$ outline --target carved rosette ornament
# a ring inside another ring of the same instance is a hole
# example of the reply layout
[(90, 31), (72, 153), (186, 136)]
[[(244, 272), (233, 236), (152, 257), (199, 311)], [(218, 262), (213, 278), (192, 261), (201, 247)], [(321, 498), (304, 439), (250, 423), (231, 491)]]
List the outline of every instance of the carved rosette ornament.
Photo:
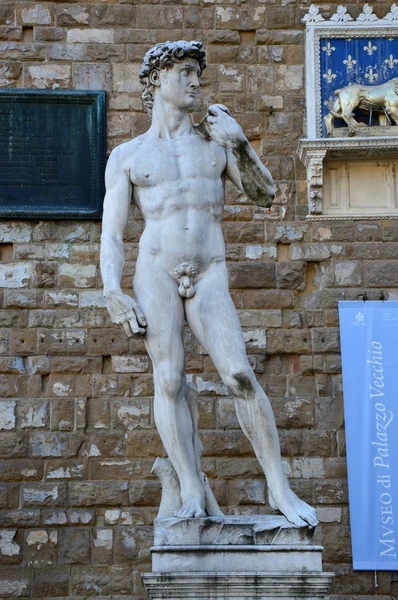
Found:
[(317, 215), (322, 214), (323, 210), (322, 201), (322, 188), (318, 188), (314, 189), (309, 189), (309, 214)]

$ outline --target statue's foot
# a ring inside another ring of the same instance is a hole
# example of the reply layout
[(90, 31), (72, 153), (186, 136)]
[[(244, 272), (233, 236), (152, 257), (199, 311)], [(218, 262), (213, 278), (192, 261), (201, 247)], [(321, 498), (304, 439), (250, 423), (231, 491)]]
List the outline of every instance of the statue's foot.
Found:
[(202, 499), (194, 496), (190, 496), (184, 501), (182, 506), (179, 510), (175, 511), (174, 516), (178, 518), (198, 518), (207, 517), (206, 513), (204, 509), (204, 503)]
[(275, 510), (279, 510), (290, 522), (299, 527), (308, 526), (314, 527), (318, 524), (318, 520), (315, 509), (314, 509), (306, 503), (298, 498), (296, 494), (288, 487), (278, 492), (271, 492), (269, 489), (269, 502), (271, 507)]

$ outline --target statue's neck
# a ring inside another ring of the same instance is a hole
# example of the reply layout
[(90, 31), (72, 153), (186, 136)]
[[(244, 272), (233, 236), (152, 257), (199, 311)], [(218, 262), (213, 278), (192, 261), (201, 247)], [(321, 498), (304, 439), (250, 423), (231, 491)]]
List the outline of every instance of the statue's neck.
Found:
[(193, 128), (190, 115), (184, 110), (178, 109), (163, 101), (159, 101), (155, 96), (155, 99), (152, 111), (152, 123), (149, 131), (156, 137), (161, 138), (171, 139), (188, 135), (193, 132)]

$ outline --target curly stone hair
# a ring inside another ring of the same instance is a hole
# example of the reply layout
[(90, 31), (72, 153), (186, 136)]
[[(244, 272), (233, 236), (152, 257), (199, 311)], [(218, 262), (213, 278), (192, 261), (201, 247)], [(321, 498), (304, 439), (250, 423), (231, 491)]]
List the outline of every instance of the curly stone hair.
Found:
[(147, 113), (151, 116), (154, 99), (154, 87), (150, 80), (150, 74), (154, 69), (158, 70), (171, 68), (174, 63), (178, 63), (185, 58), (192, 58), (198, 61), (200, 69), (200, 75), (206, 66), (205, 51), (201, 42), (179, 40), (181, 41), (158, 43), (146, 53), (140, 70), (139, 77), (140, 81), (143, 86), (142, 97), (143, 106)]

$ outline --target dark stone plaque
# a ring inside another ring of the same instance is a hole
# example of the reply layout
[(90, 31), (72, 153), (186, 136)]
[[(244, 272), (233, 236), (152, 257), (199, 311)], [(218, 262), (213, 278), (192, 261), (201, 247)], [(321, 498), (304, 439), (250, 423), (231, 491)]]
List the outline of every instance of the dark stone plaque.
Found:
[(104, 173), (106, 157), (106, 136), (105, 91), (41, 90), (0, 90), (0, 217), (31, 219), (41, 218), (50, 219), (97, 219), (101, 218), (104, 193)]

